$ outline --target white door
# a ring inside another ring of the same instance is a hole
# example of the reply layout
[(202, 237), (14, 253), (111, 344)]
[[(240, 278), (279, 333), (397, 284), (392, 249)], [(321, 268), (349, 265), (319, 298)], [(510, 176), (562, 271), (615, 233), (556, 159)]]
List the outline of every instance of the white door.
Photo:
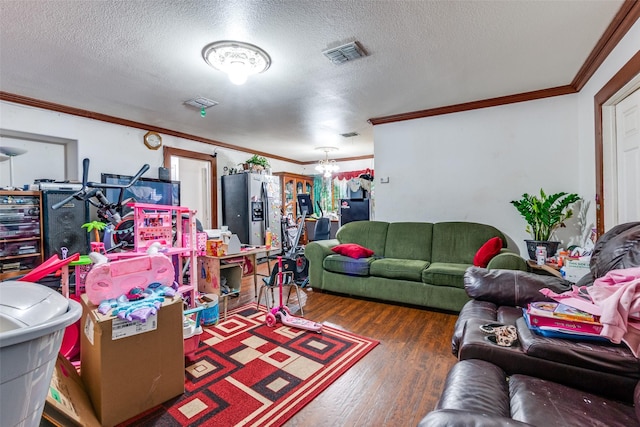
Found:
[(640, 220), (640, 90), (637, 90), (616, 105), (616, 152), (617, 174), (617, 186), (618, 190), (617, 201), (618, 223), (623, 223)]
[(212, 225), (211, 199), (212, 191), (209, 176), (211, 175), (209, 162), (201, 160), (175, 156), (171, 156), (171, 169), (172, 179), (181, 181), (180, 198), (180, 204), (196, 211), (196, 218), (201, 222), (204, 229), (210, 229)]

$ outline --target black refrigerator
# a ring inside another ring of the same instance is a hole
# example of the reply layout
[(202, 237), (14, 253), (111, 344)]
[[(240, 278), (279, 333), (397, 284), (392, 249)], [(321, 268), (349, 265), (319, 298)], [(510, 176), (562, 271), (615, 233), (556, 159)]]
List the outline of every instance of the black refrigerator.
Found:
[(340, 226), (350, 222), (368, 220), (370, 219), (370, 199), (340, 199)]
[(254, 173), (242, 173), (222, 176), (222, 224), (227, 226), (232, 233), (237, 234), (241, 243), (256, 246), (265, 245), (265, 233), (268, 228), (271, 232), (273, 237), (272, 246), (276, 249), (280, 248), (280, 233), (281, 205), (280, 184), (279, 177)]

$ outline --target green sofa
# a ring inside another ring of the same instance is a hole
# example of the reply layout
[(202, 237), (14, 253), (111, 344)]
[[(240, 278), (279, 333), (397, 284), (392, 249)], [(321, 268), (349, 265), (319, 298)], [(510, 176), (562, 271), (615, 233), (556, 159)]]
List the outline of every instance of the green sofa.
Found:
[[(473, 264), (474, 257), (479, 248), (492, 237), (501, 237), (504, 246), (497, 255), (490, 260), (487, 269), (498, 269), (527, 270), (526, 260), (505, 248), (506, 242), (505, 236), (497, 229), (489, 225), (467, 222), (443, 222), (439, 223), (359, 221), (346, 224), (339, 229), (335, 239), (310, 242), (305, 246), (305, 256), (308, 260), (310, 285), (315, 288), (332, 292), (452, 311), (459, 311), (469, 299), (464, 289), (463, 276), (467, 268)], [(343, 243), (355, 243), (374, 251), (374, 256), (357, 259), (334, 253), (331, 248)]]

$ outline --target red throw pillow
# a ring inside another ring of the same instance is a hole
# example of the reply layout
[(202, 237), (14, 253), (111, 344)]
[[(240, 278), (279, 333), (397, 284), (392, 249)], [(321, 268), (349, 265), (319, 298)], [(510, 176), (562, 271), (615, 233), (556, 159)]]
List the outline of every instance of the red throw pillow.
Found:
[(332, 251), (341, 255), (347, 256), (353, 258), (363, 258), (372, 256), (375, 252), (358, 244), (351, 243), (347, 243), (338, 245), (332, 248)]
[(491, 259), (500, 252), (503, 244), (502, 240), (498, 236), (490, 239), (484, 244), (480, 248), (477, 252), (474, 257), (473, 264), (479, 267), (486, 268)]

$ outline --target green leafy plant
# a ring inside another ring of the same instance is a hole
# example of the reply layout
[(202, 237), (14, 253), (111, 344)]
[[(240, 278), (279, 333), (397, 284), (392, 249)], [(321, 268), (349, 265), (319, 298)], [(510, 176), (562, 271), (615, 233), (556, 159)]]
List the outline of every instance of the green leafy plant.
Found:
[(527, 223), (526, 231), (531, 234), (534, 240), (543, 241), (549, 240), (552, 233), (559, 227), (564, 226), (564, 220), (572, 217), (573, 213), (569, 206), (581, 199), (576, 193), (571, 194), (564, 192), (548, 195), (541, 189), (539, 197), (536, 195), (523, 194), (520, 200), (509, 202), (515, 206), (519, 213), (523, 216)]
[(270, 167), (270, 165), (268, 161), (265, 157), (254, 154), (251, 158), (246, 161), (247, 164), (252, 165), (260, 166), (266, 169)]
[(86, 223), (82, 225), (82, 228), (86, 228), (88, 233), (89, 232), (94, 232), (94, 241), (96, 242), (100, 242), (100, 236), (99, 231), (103, 231), (106, 226), (107, 225), (103, 222), (99, 221), (91, 221), (93, 222)]

